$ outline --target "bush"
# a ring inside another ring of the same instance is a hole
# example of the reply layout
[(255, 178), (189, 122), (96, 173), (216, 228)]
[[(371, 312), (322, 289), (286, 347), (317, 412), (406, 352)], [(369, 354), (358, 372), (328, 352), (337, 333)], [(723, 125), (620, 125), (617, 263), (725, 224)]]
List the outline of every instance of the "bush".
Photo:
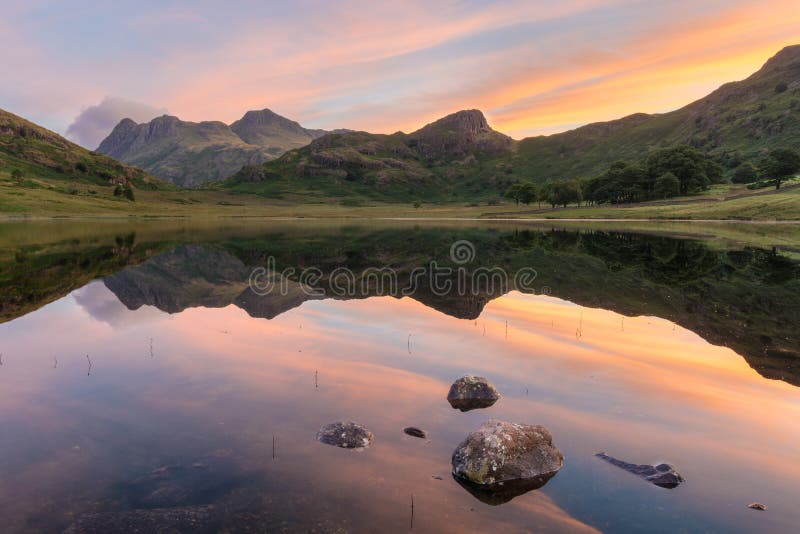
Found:
[(84, 173), (88, 172), (88, 168), (86, 164), (84, 162), (80, 161), (75, 164), (75, 169), (79, 171)]
[(786, 82), (780, 82), (776, 85), (775, 89), (775, 93), (778, 94), (785, 92), (788, 88), (788, 86)]
[(123, 192), (123, 189), (121, 185), (117, 184), (113, 192), (114, 196), (117, 197), (122, 196)]
[(21, 181), (23, 177), (23, 172), (18, 169), (14, 169), (11, 173), (11, 177), (14, 181), (19, 182)]
[(131, 201), (135, 201), (135, 197), (134, 192), (132, 188), (129, 183), (126, 183), (123, 188), (123, 196), (129, 200)]
[(759, 177), (758, 171), (754, 165), (750, 162), (744, 162), (736, 168), (732, 176), (731, 181), (736, 184), (748, 184), (757, 181)]
[(653, 190), (653, 194), (655, 198), (661, 198), (665, 199), (674, 197), (680, 194), (680, 188), (681, 184), (679, 179), (672, 172), (666, 172), (657, 178), (654, 183)]

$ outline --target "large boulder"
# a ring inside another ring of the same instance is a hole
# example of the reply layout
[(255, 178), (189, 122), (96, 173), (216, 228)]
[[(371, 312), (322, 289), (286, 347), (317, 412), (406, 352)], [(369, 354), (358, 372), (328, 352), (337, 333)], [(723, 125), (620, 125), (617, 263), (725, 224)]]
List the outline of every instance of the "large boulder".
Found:
[(653, 484), (664, 488), (673, 489), (682, 483), (684, 479), (670, 464), (662, 463), (657, 465), (639, 464), (628, 463), (610, 456), (603, 452), (595, 454), (597, 457), (625, 470), (632, 474), (636, 475)]
[(464, 412), (475, 409), (490, 407), (500, 398), (500, 394), (493, 385), (489, 383), (487, 378), (469, 375), (465, 375), (454, 382), (451, 386), (448, 394), (447, 399), (453, 408), (458, 409)]
[(563, 454), (554, 446), (550, 432), (543, 426), (525, 425), (496, 420), (489, 420), (467, 436), (454, 450), (451, 461), (453, 477), (477, 498), (489, 504), (501, 504), (525, 492), (542, 487), (563, 466)]
[(362, 425), (352, 422), (336, 422), (322, 426), (317, 435), (317, 439), (322, 443), (339, 447), (353, 449), (363, 449), (370, 446), (373, 440), (373, 436), (372, 432)]

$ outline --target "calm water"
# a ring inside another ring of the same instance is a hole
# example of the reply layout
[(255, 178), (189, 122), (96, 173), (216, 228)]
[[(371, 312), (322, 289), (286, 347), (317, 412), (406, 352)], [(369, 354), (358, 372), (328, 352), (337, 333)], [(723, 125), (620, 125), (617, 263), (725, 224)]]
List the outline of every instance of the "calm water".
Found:
[[(381, 531), (462, 532), (487, 528), (495, 531), (792, 532), (800, 522), (800, 354), (800, 272), (793, 247), (775, 249), (580, 228), (564, 230), (507, 224), (489, 226), (373, 223), (367, 226), (312, 222), (255, 224), (107, 223), (0, 224), (0, 353), (0, 523), (4, 532), (45, 531), (98, 532), (159, 526), (188, 531)], [(453, 447), (489, 417), (547, 426), (565, 457), (564, 468), (543, 487), (495, 507), (479, 501), (449, 477)], [(467, 294), (452, 290), (433, 291), (425, 275), (409, 295), (399, 290), (432, 261), (455, 270), (464, 266), (468, 283), (478, 268), (535, 269), (533, 279)], [(451, 382), (467, 373), (486, 376), (503, 395), (493, 407), (461, 414), (444, 400)], [(593, 456), (600, 450), (632, 463), (672, 463), (687, 481), (674, 490), (658, 488)], [(374, 445), (360, 453), (323, 445), (314, 440), (320, 425), (353, 419), (374, 431)], [(257, 295), (247, 285), (251, 271), (272, 261), (278, 270), (293, 268), (284, 294)], [(309, 295), (311, 289), (330, 291), (334, 270), (343, 266), (355, 273), (359, 291), (350, 295)], [(366, 268), (394, 268), (399, 287), (379, 287), (375, 278), (362, 284)], [(453, 261), (451, 244), (467, 241), (475, 257)], [(406, 425), (427, 429), (429, 441), (404, 435)], [(768, 505), (766, 513), (746, 508), (754, 500)], [(306, 268), (318, 268), (316, 279), (301, 279)]]

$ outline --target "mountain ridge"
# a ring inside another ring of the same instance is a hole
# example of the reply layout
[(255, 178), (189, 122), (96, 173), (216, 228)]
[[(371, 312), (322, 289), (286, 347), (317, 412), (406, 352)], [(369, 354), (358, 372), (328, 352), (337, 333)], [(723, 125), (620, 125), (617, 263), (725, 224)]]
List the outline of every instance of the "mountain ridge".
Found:
[(517, 140), (492, 130), (480, 110), (464, 110), (448, 115), (411, 133), (375, 134), (360, 132), (318, 138), (308, 146), (293, 150), (261, 166), (246, 168), (221, 184), (224, 188), (279, 197), (297, 185), (323, 196), (358, 196), (387, 200), (455, 200), (499, 197), (510, 184), (524, 180), (543, 182), (549, 179), (584, 179), (597, 176), (617, 160), (636, 162), (655, 150), (685, 144), (709, 154), (729, 173), (742, 162), (760, 157), (771, 148), (800, 146), (800, 44), (784, 48), (767, 60), (760, 69), (743, 80), (726, 83), (708, 95), (673, 111), (658, 114), (636, 113), (614, 120), (588, 124), (566, 132)]
[(298, 123), (266, 109), (247, 111), (242, 118), (228, 125), (220, 121), (184, 121), (175, 116), (163, 115), (145, 123), (137, 123), (129, 118), (122, 119), (101, 143), (96, 151), (124, 162), (140, 166), (155, 176), (184, 187), (191, 187), (222, 179), (236, 172), (244, 166), (266, 162), (291, 149), (301, 147), (329, 132), (322, 130), (308, 130)]

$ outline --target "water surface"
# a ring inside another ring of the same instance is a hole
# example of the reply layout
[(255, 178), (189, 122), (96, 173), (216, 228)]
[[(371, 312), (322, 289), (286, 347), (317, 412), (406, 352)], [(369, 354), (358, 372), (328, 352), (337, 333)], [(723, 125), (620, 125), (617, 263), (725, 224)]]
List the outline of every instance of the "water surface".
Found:
[[(515, 225), (271, 223), (186, 225), (186, 223), (0, 226), (0, 290), (4, 323), (0, 325), (0, 514), (6, 531), (90, 531), (166, 525), (189, 531), (466, 531), (484, 528), (500, 531), (791, 531), (800, 521), (800, 447), (800, 374), (797, 367), (799, 273), (793, 249), (713, 243), (646, 233)], [(449, 476), (453, 447), (489, 417), (547, 426), (565, 457), (565, 467), (543, 487), (495, 507), (476, 499)], [(535, 269), (536, 277), (524, 287), (489, 288), (476, 294), (434, 292), (424, 282), (408, 295), (369, 283), (351, 297), (309, 295), (296, 278), (286, 294), (255, 295), (247, 283), (253, 268), (266, 265), (270, 257), (279, 269), (320, 269), (316, 289), (328, 288), (333, 270), (345, 266), (358, 275), (371, 268), (391, 266), (402, 286), (431, 261), (454, 268)], [(503, 396), (492, 408), (461, 413), (444, 400), (451, 382), (467, 373), (487, 376)], [(321, 425), (337, 420), (355, 420), (374, 431), (374, 445), (357, 453), (319, 444), (314, 437)], [(594, 457), (600, 450), (632, 463), (672, 463), (687, 481), (674, 490), (656, 487)], [(463, 265), (450, 258), (451, 243), (468, 240), (476, 255)], [(404, 435), (407, 425), (428, 430), (428, 441)], [(746, 508), (753, 500), (769, 505), (766, 513)]]

